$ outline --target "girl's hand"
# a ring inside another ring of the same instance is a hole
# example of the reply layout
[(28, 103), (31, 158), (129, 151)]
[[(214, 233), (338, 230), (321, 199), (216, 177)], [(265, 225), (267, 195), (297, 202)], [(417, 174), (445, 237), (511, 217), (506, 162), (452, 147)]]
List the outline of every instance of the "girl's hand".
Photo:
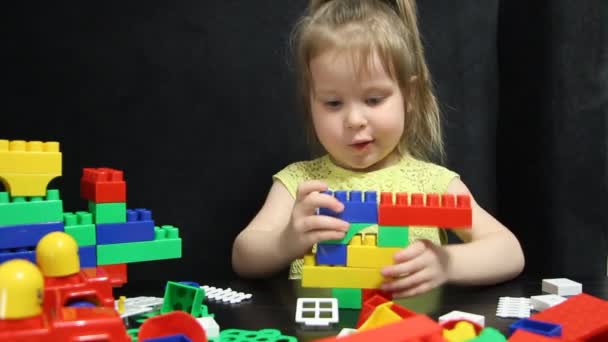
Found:
[(448, 279), (447, 266), (449, 262), (447, 252), (440, 246), (438, 246), (427, 240), (418, 240), (394, 255), (395, 264), (382, 269), (382, 276), (393, 279), (382, 285), (381, 289), (387, 291), (393, 292), (393, 298), (409, 297), (424, 293), (445, 283)]
[(344, 210), (344, 205), (334, 197), (320, 192), (325, 191), (329, 188), (324, 182), (316, 181), (307, 181), (299, 184), (293, 209), (290, 221), (282, 235), (282, 241), (296, 256), (300, 257), (309, 252), (314, 244), (326, 240), (337, 240), (343, 238), (349, 226), (348, 222), (333, 217), (322, 215), (316, 215), (316, 208), (327, 208), (339, 213)]

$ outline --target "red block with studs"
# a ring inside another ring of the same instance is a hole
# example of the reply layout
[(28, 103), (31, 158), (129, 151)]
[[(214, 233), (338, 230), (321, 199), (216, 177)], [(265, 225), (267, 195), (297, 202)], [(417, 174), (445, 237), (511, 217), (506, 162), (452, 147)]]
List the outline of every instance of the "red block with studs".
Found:
[(406, 193), (395, 193), (395, 202), (393, 202), (393, 194), (389, 192), (383, 192), (381, 195), (378, 218), (378, 224), (382, 226), (428, 226), (448, 228), (470, 228), (472, 224), (472, 216), (471, 199), (469, 195), (461, 194), (457, 195), (451, 194), (427, 194), (425, 199), (425, 194), (421, 193), (417, 193), (411, 194), (411, 200)]
[(126, 202), (126, 183), (123, 178), (123, 171), (109, 168), (84, 168), (81, 180), (81, 198), (97, 203), (107, 203)]

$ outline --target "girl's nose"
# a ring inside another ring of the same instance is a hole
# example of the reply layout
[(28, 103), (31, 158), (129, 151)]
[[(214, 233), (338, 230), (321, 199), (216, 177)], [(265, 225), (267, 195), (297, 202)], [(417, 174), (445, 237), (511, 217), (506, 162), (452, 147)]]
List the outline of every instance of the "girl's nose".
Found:
[(367, 122), (365, 115), (362, 109), (356, 106), (352, 106), (346, 114), (345, 123), (345, 127), (352, 129), (359, 129), (366, 126)]

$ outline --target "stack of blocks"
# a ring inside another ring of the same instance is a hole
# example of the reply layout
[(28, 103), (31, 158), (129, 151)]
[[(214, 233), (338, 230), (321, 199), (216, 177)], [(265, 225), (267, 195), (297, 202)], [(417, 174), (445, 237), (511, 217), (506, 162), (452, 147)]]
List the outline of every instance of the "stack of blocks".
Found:
[(81, 197), (88, 200), (89, 212), (81, 211), (75, 213), (63, 212), (63, 204), (58, 190), (47, 190), (48, 182), (62, 174), (62, 158), (58, 142), (49, 142), (13, 140), (0, 140), (0, 177), (7, 191), (0, 193), (0, 263), (11, 259), (24, 258), (36, 263), (35, 246), (44, 235), (54, 231), (63, 231), (72, 236), (78, 244), (81, 267), (94, 267), (100, 265), (114, 265), (134, 262), (176, 258), (181, 257), (181, 241), (178, 228), (171, 226), (155, 227), (150, 210), (144, 209), (126, 210), (126, 183), (123, 178), (123, 171), (106, 168), (84, 168), (81, 180)]
[[(454, 228), (470, 228), (472, 223), (472, 213), (469, 195), (439, 194), (416, 194), (382, 192), (379, 206), (376, 191), (336, 191), (327, 193), (334, 196), (345, 205), (343, 212), (337, 213), (325, 208), (319, 208), (319, 214), (336, 217), (351, 223), (344, 238), (340, 240), (320, 242), (317, 246), (316, 253), (305, 256), (302, 271), (302, 287), (333, 288), (333, 295), (339, 299), (341, 308), (360, 308), (362, 295), (360, 289), (378, 289), (383, 281), (380, 269), (393, 263), (393, 257), (396, 252), (409, 244), (409, 226), (424, 226)], [(372, 233), (366, 233), (364, 229), (378, 224), (378, 229)]]

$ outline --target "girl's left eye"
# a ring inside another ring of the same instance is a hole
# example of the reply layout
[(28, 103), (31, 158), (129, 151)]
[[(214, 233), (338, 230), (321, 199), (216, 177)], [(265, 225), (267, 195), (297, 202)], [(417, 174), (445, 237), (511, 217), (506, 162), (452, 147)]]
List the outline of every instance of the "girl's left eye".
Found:
[(366, 103), (371, 106), (380, 104), (382, 102), (384, 98), (382, 97), (371, 97), (366, 99)]

